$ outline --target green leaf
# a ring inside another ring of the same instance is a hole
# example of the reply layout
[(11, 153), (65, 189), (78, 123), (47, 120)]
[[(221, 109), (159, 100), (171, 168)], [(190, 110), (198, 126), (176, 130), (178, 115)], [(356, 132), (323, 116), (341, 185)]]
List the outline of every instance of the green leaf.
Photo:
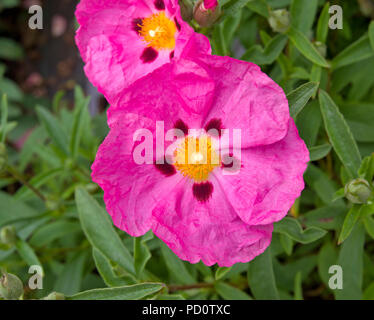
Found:
[(318, 255), (318, 272), (320, 277), (325, 285), (328, 286), (328, 283), (331, 276), (331, 274), (329, 274), (329, 269), (332, 265), (336, 265), (338, 257), (338, 254), (336, 249), (330, 242), (326, 242), (322, 247), (319, 252)]
[(135, 275), (134, 263), (132, 257), (114, 229), (108, 214), (83, 188), (77, 188), (75, 195), (75, 197), (79, 215), (83, 230), (92, 246), (96, 248), (109, 259), (115, 262), (129, 273)]
[(143, 237), (135, 237), (134, 240), (134, 264), (136, 272), (138, 276), (142, 273), (148, 261), (151, 257), (151, 254), (146, 244), (146, 239), (145, 241)]
[(36, 231), (31, 238), (29, 242), (32, 246), (37, 247), (41, 247), (46, 245), (57, 239), (58, 239), (66, 235), (78, 232), (81, 230), (80, 224), (76, 222), (72, 222), (64, 220), (60, 220), (47, 224)]
[(374, 21), (371, 21), (369, 27), (369, 33), (368, 31), (370, 43), (373, 51), (374, 51)]
[(366, 289), (364, 292), (363, 296), (363, 300), (374, 300), (374, 282), (372, 282)]
[(326, 60), (322, 57), (318, 51), (305, 35), (296, 29), (291, 27), (289, 31), (287, 33), (290, 39), (295, 46), (300, 52), (302, 54), (309, 60), (314, 63), (322, 67), (328, 68), (330, 67)]
[(56, 145), (65, 155), (69, 155), (68, 146), (68, 141), (67, 137), (60, 124), (57, 120), (50, 112), (45, 109), (41, 107), (37, 107), (36, 112), (37, 110), (38, 117), (40, 121), (49, 134), (51, 139)]
[(363, 221), (364, 221), (364, 224), (366, 231), (373, 240), (374, 238), (374, 221), (373, 217), (369, 216), (366, 216)]
[(18, 103), (22, 102), (23, 97), (23, 93), (19, 87), (14, 81), (7, 78), (0, 78), (0, 94), (6, 94), (9, 101), (18, 102)]
[(222, 6), (222, 11), (225, 16), (231, 16), (236, 14), (251, 0), (230, 0)]
[(310, 161), (316, 161), (321, 159), (325, 157), (330, 153), (331, 149), (332, 148), (330, 144), (325, 144), (313, 147), (312, 146), (309, 150), (310, 154)]
[(93, 247), (93, 256), (97, 270), (99, 271), (100, 275), (104, 281), (107, 286), (112, 287), (117, 287), (131, 284), (132, 283), (124, 278), (122, 278), (118, 277), (114, 271), (113, 267), (110, 262), (105, 255), (104, 255), (98, 250)]
[(12, 60), (20, 60), (22, 59), (24, 55), (23, 50), (20, 44), (19, 44), (13, 40), (8, 38), (0, 37), (0, 49), (1, 47), (0, 53), (0, 57), (1, 59)]
[(291, 4), (290, 12), (291, 16), (291, 25), (296, 29), (302, 33), (306, 34), (311, 28), (313, 24), (317, 10), (318, 6), (318, 0), (309, 0), (307, 1), (293, 0)]
[(16, 243), (16, 248), (23, 261), (26, 262), (28, 266), (37, 265), (41, 267), (42, 267), (42, 265), (39, 260), (34, 251), (29, 245), (28, 243), (22, 240), (18, 240)]
[(80, 291), (82, 283), (83, 277), (84, 268), (87, 257), (87, 253), (80, 253), (75, 255), (74, 259), (67, 263), (65, 263), (64, 267), (61, 273), (58, 277), (54, 287), (54, 291), (62, 293), (66, 295), (71, 295), (75, 294)]
[(316, 92), (320, 84), (312, 82), (308, 82), (308, 83), (302, 85), (293, 91), (288, 94), (287, 97), (289, 104), (291, 117), (295, 118), (304, 107), (310, 99)]
[(223, 282), (216, 282), (214, 286), (217, 292), (223, 299), (228, 300), (252, 300), (252, 298), (246, 293), (241, 290)]
[(284, 234), (280, 234), (280, 242), (284, 250), (288, 256), (291, 256), (293, 249), (293, 240), (288, 236)]
[(113, 288), (95, 289), (82, 292), (66, 298), (69, 300), (138, 300), (160, 291), (166, 286), (158, 283), (144, 283), (135, 285)]
[(272, 64), (279, 56), (285, 47), (288, 40), (286, 36), (282, 34), (279, 34), (269, 41), (266, 45), (265, 49), (258, 45), (251, 47), (241, 58), (241, 60), (251, 61), (252, 62), (261, 65), (265, 65)]
[(215, 274), (215, 279), (218, 280), (222, 279), (231, 269), (231, 267), (218, 267)]
[(1, 123), (0, 130), (1, 138), (0, 142), (3, 143), (5, 142), (6, 136), (6, 130), (8, 118), (8, 106), (7, 97), (4, 93), (2, 96), (1, 103)]
[(269, 17), (269, 8), (266, 2), (266, 0), (252, 0), (247, 3), (247, 7), (254, 12), (255, 12), (264, 17), (267, 18)]
[(161, 244), (161, 251), (165, 261), (167, 267), (170, 273), (179, 283), (184, 284), (186, 285), (195, 283), (196, 281), (191, 275), (188, 271), (182, 260), (180, 260), (165, 244)]
[(317, 35), (316, 37), (318, 42), (326, 43), (327, 38), (329, 29), (329, 22), (330, 16), (329, 12), (330, 4), (328, 1), (324, 6), (319, 18), (317, 26)]
[(21, 201), (15, 199), (8, 194), (4, 193), (5, 192), (0, 192), (0, 227), (14, 222), (20, 220), (36, 217), (42, 215), (43, 213), (37, 211), (32, 208)]
[(332, 60), (332, 68), (335, 70), (342, 67), (355, 63), (374, 56), (374, 51), (371, 45), (368, 34), (366, 34), (345, 49)]
[(294, 282), (294, 300), (303, 300), (302, 283), (302, 272), (300, 271), (296, 274)]
[(344, 221), (341, 232), (339, 236), (338, 244), (340, 244), (346, 240), (351, 233), (358, 220), (360, 217), (361, 209), (361, 205), (358, 205), (354, 204), (347, 214)]
[(307, 244), (315, 241), (323, 237), (326, 233), (326, 231), (319, 228), (313, 227), (308, 228), (303, 230), (300, 224), (297, 220), (293, 218), (286, 217), (278, 222), (274, 223), (274, 232), (287, 235), (288, 236), (295, 241), (300, 243)]
[(330, 139), (330, 141), (335, 151), (352, 178), (356, 177), (361, 164), (361, 157), (357, 145), (349, 128), (343, 116), (340, 112), (337, 106), (328, 94), (321, 89), (319, 95), (320, 105), (321, 111), (325, 126), (326, 131)]
[(359, 222), (355, 227), (351, 234), (342, 245), (339, 256), (338, 263), (337, 263), (342, 269), (344, 273), (343, 278), (343, 289), (339, 290), (334, 290), (335, 298), (338, 300), (358, 300), (362, 299), (363, 264), (363, 258), (365, 238), (365, 231), (362, 225)]
[(74, 112), (74, 118), (70, 136), (69, 150), (73, 157), (73, 159), (77, 157), (80, 144), (84, 127), (85, 121), (84, 112), (86, 112), (88, 107), (89, 102), (89, 98), (78, 99), (77, 95), (78, 95), (76, 92), (76, 104)]
[(248, 274), (248, 281), (250, 289), (255, 298), (261, 300), (268, 300), (279, 299), (279, 294), (277, 290), (273, 268), (272, 264), (272, 260), (270, 248), (268, 248), (264, 253), (256, 257), (254, 260), (249, 263)]

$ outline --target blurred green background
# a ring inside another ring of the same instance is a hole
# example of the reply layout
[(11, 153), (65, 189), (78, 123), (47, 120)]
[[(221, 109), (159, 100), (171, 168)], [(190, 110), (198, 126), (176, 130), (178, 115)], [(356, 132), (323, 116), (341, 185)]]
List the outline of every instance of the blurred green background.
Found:
[[(0, 0), (0, 93), (1, 97), (0, 153), (0, 268), (19, 277), (23, 283), (23, 299), (40, 299), (56, 291), (71, 299), (374, 299), (374, 206), (373, 202), (374, 144), (374, 0), (319, 1), (313, 0), (220, 0), (223, 14), (213, 26), (203, 28), (191, 21), (196, 30), (205, 34), (210, 38), (214, 54), (227, 55), (256, 63), (286, 91), (290, 104), (290, 111), (311, 153), (311, 161), (305, 176), (306, 188), (285, 219), (275, 225), (272, 243), (267, 251), (249, 264), (237, 264), (230, 268), (208, 267), (200, 263), (194, 265), (181, 261), (158, 239), (151, 233), (136, 239), (115, 228), (105, 210), (102, 190), (90, 180), (90, 168), (98, 148), (108, 131), (105, 111), (108, 106), (105, 100), (89, 83), (83, 74), (83, 65), (74, 43), (74, 34), (77, 26), (73, 15), (78, 0), (41, 1)], [(44, 13), (44, 30), (28, 29), (28, 8), (34, 4), (42, 5)], [(329, 25), (329, 5), (340, 5), (343, 10), (343, 30), (330, 30)], [(42, 290), (29, 288), (30, 265), (41, 265), (44, 271)], [(339, 265), (343, 270), (342, 289), (332, 289), (329, 267)]]

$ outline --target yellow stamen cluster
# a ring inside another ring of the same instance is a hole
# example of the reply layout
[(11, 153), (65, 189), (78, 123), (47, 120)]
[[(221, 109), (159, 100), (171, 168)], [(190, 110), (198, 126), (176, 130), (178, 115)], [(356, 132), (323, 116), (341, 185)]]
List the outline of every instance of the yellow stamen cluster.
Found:
[(152, 47), (157, 50), (168, 49), (173, 50), (175, 46), (175, 40), (176, 26), (174, 22), (167, 18), (164, 11), (159, 13), (143, 19), (141, 25), (139, 25), (140, 29), (139, 34), (142, 36), (148, 47)]
[(205, 136), (199, 137), (186, 137), (175, 151), (174, 156), (175, 161), (174, 165), (181, 173), (197, 182), (206, 181), (215, 167), (219, 166), (220, 162), (220, 158), (214, 149), (212, 145), (211, 137)]

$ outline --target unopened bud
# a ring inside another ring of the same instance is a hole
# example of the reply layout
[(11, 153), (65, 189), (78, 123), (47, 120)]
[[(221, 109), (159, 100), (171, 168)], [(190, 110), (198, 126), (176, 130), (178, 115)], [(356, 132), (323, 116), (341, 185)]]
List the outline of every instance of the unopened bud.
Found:
[(16, 300), (20, 298), (22, 296), (23, 292), (23, 285), (21, 280), (16, 276), (12, 274), (6, 273), (4, 273), (0, 279), (0, 295), (6, 300)]
[(5, 144), (0, 142), (0, 173), (5, 169), (7, 161), (7, 153)]
[(287, 31), (289, 29), (290, 25), (290, 16), (288, 11), (284, 9), (281, 9), (277, 10), (271, 11), (268, 20), (270, 26), (274, 32), (283, 33)]
[(193, 16), (193, 3), (190, 1), (192, 0), (179, 0), (179, 4), (181, 12), (181, 15), (183, 20), (188, 22), (192, 20)]
[(194, 9), (194, 18), (198, 24), (202, 27), (209, 27), (213, 25), (218, 19), (221, 15), (221, 12), (220, 7), (216, 1), (206, 1), (209, 8), (206, 7), (203, 0), (200, 0), (196, 5)]
[(3, 244), (12, 246), (16, 243), (17, 237), (15, 228), (12, 226), (4, 226), (0, 231), (0, 242)]
[(347, 199), (353, 203), (358, 204), (363, 204), (367, 202), (370, 197), (372, 193), (372, 190), (370, 186), (369, 182), (364, 179), (358, 178), (360, 179), (355, 179), (349, 182), (345, 187), (345, 195)]
[(64, 294), (56, 292), (53, 292), (51, 293), (47, 296), (42, 299), (44, 300), (65, 300), (65, 298)]

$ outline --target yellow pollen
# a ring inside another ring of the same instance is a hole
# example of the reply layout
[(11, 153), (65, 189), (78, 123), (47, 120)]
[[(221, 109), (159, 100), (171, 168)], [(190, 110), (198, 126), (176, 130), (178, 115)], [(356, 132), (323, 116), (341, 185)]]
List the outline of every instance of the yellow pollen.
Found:
[(176, 149), (174, 152), (174, 165), (181, 173), (197, 182), (207, 181), (209, 175), (220, 163), (220, 159), (217, 153), (214, 149), (212, 145), (211, 137), (205, 136), (199, 137), (186, 137)]
[(152, 47), (157, 50), (168, 49), (173, 50), (175, 46), (175, 40), (176, 26), (174, 22), (167, 18), (164, 11), (160, 12), (161, 13), (151, 15), (151, 16), (143, 19), (141, 25), (139, 24), (140, 29), (139, 34), (142, 36), (148, 47)]

